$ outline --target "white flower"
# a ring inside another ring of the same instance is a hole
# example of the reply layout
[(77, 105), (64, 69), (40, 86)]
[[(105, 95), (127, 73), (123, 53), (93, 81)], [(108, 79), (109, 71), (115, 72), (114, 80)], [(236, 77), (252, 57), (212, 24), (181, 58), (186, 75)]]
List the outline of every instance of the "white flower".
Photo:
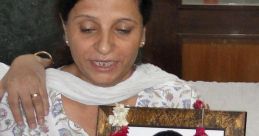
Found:
[(110, 125), (111, 124), (113, 126), (124, 126), (128, 125), (128, 122), (126, 118), (129, 110), (129, 108), (125, 108), (123, 104), (116, 104), (116, 105), (113, 109), (113, 115), (109, 115), (108, 120)]

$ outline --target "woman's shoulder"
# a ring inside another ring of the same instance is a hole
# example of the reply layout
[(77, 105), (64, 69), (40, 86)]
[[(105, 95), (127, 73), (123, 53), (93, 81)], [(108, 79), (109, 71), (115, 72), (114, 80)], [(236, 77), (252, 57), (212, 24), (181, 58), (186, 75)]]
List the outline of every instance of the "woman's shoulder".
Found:
[(184, 80), (178, 79), (179, 80), (168, 81), (145, 89), (138, 94), (138, 99), (136, 105), (136, 106), (147, 107), (158, 107), (177, 108), (192, 108), (192, 105), (197, 98), (197, 95), (195, 90), (191, 88), (191, 86), (186, 82)]

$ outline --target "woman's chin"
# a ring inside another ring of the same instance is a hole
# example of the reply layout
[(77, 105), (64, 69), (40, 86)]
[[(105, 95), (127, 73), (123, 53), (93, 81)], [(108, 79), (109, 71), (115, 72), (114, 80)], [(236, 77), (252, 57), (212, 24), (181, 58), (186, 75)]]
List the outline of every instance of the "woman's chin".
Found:
[(93, 84), (97, 86), (104, 87), (110, 87), (115, 85), (119, 82), (113, 81), (115, 82), (108, 81), (110, 80), (106, 80), (104, 81), (96, 81), (90, 82)]
[(88, 75), (83, 78), (82, 79), (87, 81), (95, 85), (103, 87), (108, 87), (113, 86), (127, 79), (132, 74), (133, 70), (133, 69), (128, 70), (130, 71), (124, 71), (120, 69), (122, 68), (114, 67), (114, 68), (107, 70), (108, 69), (103, 69), (99, 71), (95, 69), (87, 70), (89, 71), (85, 74)]
[(92, 74), (87, 77), (80, 78), (94, 85), (102, 87), (107, 87), (116, 85), (119, 81), (120, 82), (119, 78), (114, 77), (114, 75), (109, 74), (105, 73), (107, 74), (101, 73), (103, 74), (99, 73), (94, 73), (96, 74)]

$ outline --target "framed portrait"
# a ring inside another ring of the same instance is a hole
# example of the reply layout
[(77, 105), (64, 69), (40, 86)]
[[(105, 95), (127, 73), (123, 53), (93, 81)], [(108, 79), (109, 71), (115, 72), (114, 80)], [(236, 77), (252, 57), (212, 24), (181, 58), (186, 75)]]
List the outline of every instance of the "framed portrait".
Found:
[[(158, 133), (168, 131), (173, 131), (178, 133), (184, 136), (192, 136), (195, 134), (197, 126), (203, 122), (206, 132), (210, 136), (245, 136), (246, 121), (246, 117), (247, 113), (239, 111), (221, 111), (203, 110), (185, 109), (163, 108), (159, 108), (137, 107), (130, 107), (127, 115), (128, 127), (128, 136), (153, 136)], [(108, 121), (109, 115), (112, 115), (113, 107), (111, 106), (100, 106), (98, 112), (97, 132), (97, 136), (108, 136), (111, 132), (111, 126)]]

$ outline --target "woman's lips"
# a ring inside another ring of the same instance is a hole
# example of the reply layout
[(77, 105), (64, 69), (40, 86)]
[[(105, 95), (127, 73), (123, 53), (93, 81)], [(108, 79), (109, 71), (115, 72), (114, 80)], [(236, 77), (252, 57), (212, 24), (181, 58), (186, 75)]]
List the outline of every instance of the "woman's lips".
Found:
[(93, 60), (95, 61), (91, 61), (91, 63), (96, 70), (96, 71), (105, 72), (112, 71), (115, 67), (117, 64), (117, 62), (115, 61), (107, 61), (97, 60)]
[(114, 62), (112, 61), (94, 61), (95, 65), (99, 66), (100, 67), (108, 67), (112, 66)]

